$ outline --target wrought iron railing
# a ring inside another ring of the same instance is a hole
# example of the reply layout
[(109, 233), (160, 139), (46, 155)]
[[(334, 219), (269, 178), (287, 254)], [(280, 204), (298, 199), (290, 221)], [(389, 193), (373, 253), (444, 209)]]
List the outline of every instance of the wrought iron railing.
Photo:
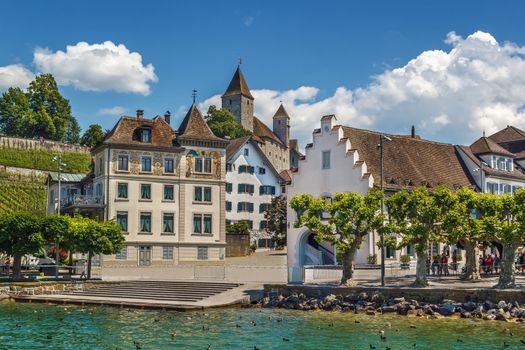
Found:
[(61, 205), (64, 209), (64, 207), (75, 206), (99, 206), (103, 205), (103, 198), (102, 196), (80, 195), (74, 195), (63, 199), (61, 202)]

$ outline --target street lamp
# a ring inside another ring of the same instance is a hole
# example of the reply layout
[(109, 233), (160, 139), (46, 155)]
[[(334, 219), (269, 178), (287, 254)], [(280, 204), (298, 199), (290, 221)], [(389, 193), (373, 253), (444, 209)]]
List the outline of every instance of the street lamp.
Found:
[[(53, 161), (57, 162), (58, 184), (58, 193), (57, 214), (60, 215), (61, 213), (61, 182), (62, 178), (61, 171), (62, 171), (61, 167), (67, 165), (64, 163), (62, 163), (60, 154), (58, 155), (53, 157)], [(55, 279), (58, 279), (59, 271), (59, 248), (58, 231), (57, 234), (55, 244), (55, 256), (56, 262), (55, 275)]]
[[(384, 189), (384, 141), (392, 141), (392, 139), (385, 135), (380, 135), (380, 142), (377, 147), (380, 149), (380, 186), (382, 192)], [(384, 287), (385, 285), (385, 259), (384, 236), (384, 231), (380, 236), (380, 241), (381, 247), (380, 251), (381, 257), (381, 286)], [(384, 214), (384, 193), (381, 199), (381, 213)]]

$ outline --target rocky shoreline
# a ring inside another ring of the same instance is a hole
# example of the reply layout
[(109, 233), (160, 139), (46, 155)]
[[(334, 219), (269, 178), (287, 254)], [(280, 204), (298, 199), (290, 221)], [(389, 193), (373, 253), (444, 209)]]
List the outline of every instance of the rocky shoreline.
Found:
[(308, 297), (303, 294), (292, 294), (288, 296), (279, 295), (271, 297), (265, 297), (252, 303), (248, 307), (263, 308), (278, 308), (308, 311), (319, 310), (338, 312), (345, 312), (362, 313), (372, 316), (384, 314), (394, 314), (412, 317), (441, 318), (446, 317), (452, 317), (469, 319), (496, 320), (510, 322), (525, 322), (525, 307), (521, 307), (518, 302), (508, 303), (504, 301), (495, 302), (488, 300), (482, 303), (470, 301), (461, 303), (446, 299), (439, 303), (430, 303), (413, 300), (407, 300), (403, 297), (391, 298), (386, 298), (380, 293), (369, 294), (365, 292), (348, 294), (344, 296), (331, 294), (321, 298)]

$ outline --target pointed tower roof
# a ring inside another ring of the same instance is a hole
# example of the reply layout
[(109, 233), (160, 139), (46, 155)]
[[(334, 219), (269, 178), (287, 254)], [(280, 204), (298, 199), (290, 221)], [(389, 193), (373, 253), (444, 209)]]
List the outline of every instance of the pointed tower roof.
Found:
[(238, 66), (227, 89), (222, 97), (232, 96), (237, 95), (242, 95), (251, 99), (254, 100), (254, 98), (252, 95), (243, 75), (242, 71), (240, 70), (240, 66)]
[(195, 103), (193, 103), (187, 113), (183, 120), (178, 129), (179, 137), (182, 138), (194, 139), (203, 140), (219, 140), (223, 141), (220, 137), (215, 136), (207, 124), (198, 108)]
[(507, 127), (489, 136), (489, 138), (497, 143), (511, 142), (515, 141), (524, 140), (525, 138), (525, 131), (524, 131), (513, 126), (507, 126)]
[(283, 117), (290, 118), (282, 103), (281, 103), (279, 107), (273, 117), (274, 118)]

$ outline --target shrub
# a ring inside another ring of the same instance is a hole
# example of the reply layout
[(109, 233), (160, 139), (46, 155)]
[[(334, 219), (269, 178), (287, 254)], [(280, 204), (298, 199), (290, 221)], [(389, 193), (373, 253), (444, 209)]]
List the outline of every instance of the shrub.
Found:
[(377, 264), (377, 254), (371, 254), (369, 255), (368, 255), (367, 259), (367, 263), (373, 265)]
[(400, 262), (404, 264), (409, 264), (411, 261), (411, 257), (408, 255), (401, 255), (400, 258)]

